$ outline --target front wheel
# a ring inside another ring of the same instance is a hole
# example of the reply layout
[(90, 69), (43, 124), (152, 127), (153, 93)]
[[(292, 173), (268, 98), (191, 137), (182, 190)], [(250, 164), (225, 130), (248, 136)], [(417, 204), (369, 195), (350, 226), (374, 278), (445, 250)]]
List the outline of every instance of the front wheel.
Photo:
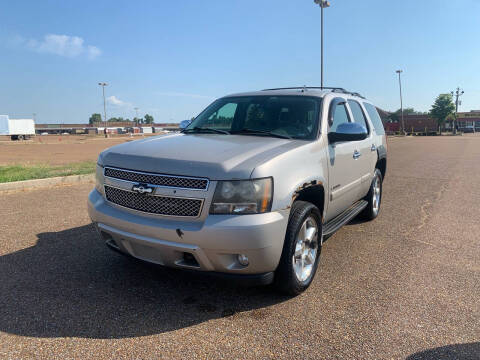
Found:
[(321, 216), (317, 207), (310, 203), (302, 201), (296, 201), (292, 207), (280, 262), (275, 274), (275, 283), (278, 289), (285, 293), (292, 295), (298, 295), (307, 289), (311, 283), (317, 270), (319, 258), (321, 250), (322, 236), (322, 229)]
[(367, 207), (365, 208), (361, 214), (362, 217), (367, 220), (372, 220), (376, 218), (379, 214), (382, 197), (382, 188), (383, 178), (380, 170), (375, 168), (374, 176), (368, 193), (365, 199), (368, 203)]

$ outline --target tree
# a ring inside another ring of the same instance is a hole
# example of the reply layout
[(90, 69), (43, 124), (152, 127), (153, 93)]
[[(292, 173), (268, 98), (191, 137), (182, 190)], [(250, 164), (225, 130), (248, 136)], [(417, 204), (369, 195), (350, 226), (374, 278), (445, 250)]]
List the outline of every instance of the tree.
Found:
[(447, 118), (451, 115), (455, 113), (455, 104), (453, 103), (452, 94), (440, 94), (436, 99), (430, 111), (430, 116), (434, 118), (438, 121), (439, 131), (441, 133), (442, 126), (443, 126)]
[(147, 113), (144, 117), (144, 123), (147, 124), (152, 124), (154, 123), (154, 119), (153, 116), (152, 116), (148, 114)]
[(89, 119), (89, 125), (93, 125), (95, 123), (100, 123), (102, 120), (101, 115), (97, 113), (95, 113), (91, 115)]
[[(394, 112), (391, 113), (388, 117), (388, 118), (390, 121), (395, 123), (400, 121), (401, 117), (401, 109), (399, 109)], [(404, 115), (415, 114), (419, 114), (420, 112), (415, 111), (414, 108), (405, 108), (403, 109), (403, 113)]]

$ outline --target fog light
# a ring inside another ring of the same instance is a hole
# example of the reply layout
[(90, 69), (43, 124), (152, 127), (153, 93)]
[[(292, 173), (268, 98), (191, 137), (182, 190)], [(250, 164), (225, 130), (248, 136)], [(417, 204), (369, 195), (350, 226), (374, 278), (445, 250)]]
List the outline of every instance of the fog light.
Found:
[(249, 264), (249, 260), (247, 256), (243, 254), (238, 254), (237, 257), (238, 262), (243, 266), (247, 266)]

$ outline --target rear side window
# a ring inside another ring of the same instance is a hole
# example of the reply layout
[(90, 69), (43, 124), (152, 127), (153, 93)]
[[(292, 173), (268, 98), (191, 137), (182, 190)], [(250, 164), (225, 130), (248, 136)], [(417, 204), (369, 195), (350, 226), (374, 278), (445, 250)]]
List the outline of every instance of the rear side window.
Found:
[(375, 106), (372, 105), (368, 103), (363, 103), (373, 125), (376, 131), (377, 135), (385, 135), (385, 132), (382, 121), (375, 107)]
[(369, 128), (364, 114), (359, 103), (355, 101), (351, 100), (347, 100), (349, 105), (355, 122), (360, 124), (366, 128), (367, 132), (369, 132)]

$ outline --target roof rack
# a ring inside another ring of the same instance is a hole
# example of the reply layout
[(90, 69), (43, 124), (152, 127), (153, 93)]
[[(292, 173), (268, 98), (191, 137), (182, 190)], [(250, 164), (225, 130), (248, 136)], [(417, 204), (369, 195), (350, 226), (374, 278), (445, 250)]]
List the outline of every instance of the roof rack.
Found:
[(302, 90), (302, 92), (308, 91), (308, 89), (310, 89), (331, 90), (331, 92), (335, 92), (353, 95), (365, 99), (362, 95), (357, 92), (352, 92), (340, 87), (322, 87), (306, 86), (303, 86), (299, 87), (290, 87), (278, 88), (264, 89), (261, 91), (265, 91), (286, 90), (293, 90), (297, 89)]

